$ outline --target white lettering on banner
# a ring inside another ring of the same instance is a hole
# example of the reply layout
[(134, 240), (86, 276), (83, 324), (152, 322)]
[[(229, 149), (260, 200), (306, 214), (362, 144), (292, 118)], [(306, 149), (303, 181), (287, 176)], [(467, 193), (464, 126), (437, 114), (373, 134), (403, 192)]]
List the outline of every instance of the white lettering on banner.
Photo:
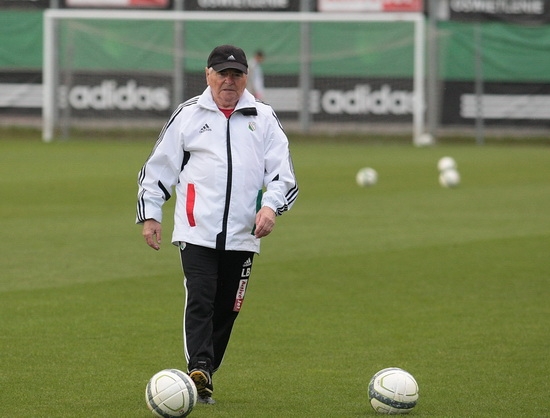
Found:
[(418, 3), (418, 1), (416, 0), (384, 0), (384, 5), (388, 7), (404, 7), (414, 5)]
[[(486, 94), (481, 97), (481, 116), (485, 119), (513, 119), (539, 120), (550, 119), (550, 95), (510, 95)], [(468, 119), (476, 118), (478, 106), (476, 94), (463, 94), (460, 99), (460, 117)]]
[(244, 299), (247, 285), (248, 281), (247, 279), (242, 279), (240, 281), (233, 309), (233, 311), (238, 312), (239, 312), (242, 306)]
[(15, 83), (0, 83), (0, 108), (40, 108), (42, 105), (42, 85), (22, 83), (23, 84)]
[(135, 8), (139, 7), (156, 8), (166, 8), (170, 5), (168, 0), (65, 0), (66, 7), (120, 7)]
[(332, 114), (348, 114), (352, 115), (361, 114), (368, 114), (383, 115), (392, 114), (399, 115), (412, 114), (413, 106), (413, 94), (410, 92), (399, 90), (392, 91), (390, 86), (385, 84), (379, 90), (371, 91), (370, 85), (356, 85), (354, 90), (345, 91), (339, 90), (329, 90), (324, 93), (321, 100), (322, 109), (327, 113)]
[(422, 11), (422, 0), (383, 0), (383, 11), (409, 11), (411, 12), (416, 11)]
[(167, 110), (170, 106), (170, 95), (168, 89), (163, 87), (154, 87), (138, 86), (136, 80), (130, 80), (124, 85), (119, 86), (115, 80), (103, 80), (99, 86), (76, 85), (72, 87), (68, 93), (66, 89), (61, 89), (60, 93), (60, 102), (62, 107), (66, 106), (68, 101), (69, 105), (76, 109), (86, 109), (107, 110), (111, 109), (130, 110)]
[(458, 13), (476, 13), (499, 14), (516, 14), (539, 15), (544, 14), (544, 0), (451, 0), (450, 5), (451, 10)]
[(265, 8), (272, 9), (284, 8), (288, 8), (289, 6), (288, 0), (198, 0), (198, 5), (202, 8), (208, 9), (217, 8), (229, 8), (240, 9), (244, 8), (255, 9), (261, 9)]
[(318, 0), (318, 10), (322, 12), (378, 12), (382, 11), (383, 7), (382, 0)]
[(322, 12), (406, 12), (417, 12), (422, 11), (422, 0), (318, 0), (318, 10)]

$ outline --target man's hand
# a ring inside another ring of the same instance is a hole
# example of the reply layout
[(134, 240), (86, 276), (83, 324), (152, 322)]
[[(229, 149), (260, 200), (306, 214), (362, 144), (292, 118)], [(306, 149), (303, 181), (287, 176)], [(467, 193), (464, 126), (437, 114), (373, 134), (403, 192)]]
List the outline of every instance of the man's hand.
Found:
[(143, 223), (143, 227), (142, 234), (145, 239), (146, 243), (152, 248), (156, 250), (160, 249), (162, 230), (161, 224), (153, 219), (148, 219)]
[(276, 214), (270, 207), (264, 206), (257, 212), (255, 221), (256, 225), (255, 232), (255, 237), (260, 238), (264, 237), (271, 233), (274, 227), (275, 223)]

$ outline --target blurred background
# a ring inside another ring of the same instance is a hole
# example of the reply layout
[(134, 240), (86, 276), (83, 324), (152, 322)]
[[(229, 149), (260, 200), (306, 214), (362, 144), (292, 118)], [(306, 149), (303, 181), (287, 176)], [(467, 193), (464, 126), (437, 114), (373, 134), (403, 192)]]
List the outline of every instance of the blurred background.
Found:
[[(220, 43), (233, 43), (243, 47), (250, 59), (258, 48), (264, 51), (265, 96), (289, 130), (333, 132), (351, 131), (408, 132), (419, 143), (427, 143), (447, 133), (466, 132), (482, 143), (486, 132), (545, 135), (550, 127), (550, 1), (440, 0), (297, 0), (245, 1), (195, 0), (0, 0), (0, 120), (2, 124), (43, 124), (44, 70), (51, 71), (48, 118), (52, 119), (51, 136), (69, 136), (72, 127), (160, 125), (178, 104), (204, 90), (203, 70), (208, 52)], [(147, 13), (148, 19), (138, 19), (116, 14), (122, 11)], [(154, 18), (158, 12), (179, 14), (180, 19)], [(45, 28), (47, 10), (61, 12), (51, 16), (51, 31)], [(45, 32), (53, 35), (45, 45)]]

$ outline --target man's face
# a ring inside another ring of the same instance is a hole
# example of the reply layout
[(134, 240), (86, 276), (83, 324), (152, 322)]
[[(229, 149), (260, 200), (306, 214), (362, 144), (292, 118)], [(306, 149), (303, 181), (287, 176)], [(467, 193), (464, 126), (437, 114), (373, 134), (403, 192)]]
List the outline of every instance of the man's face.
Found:
[(247, 82), (247, 75), (240, 71), (235, 69), (228, 69), (218, 72), (211, 68), (206, 68), (206, 81), (212, 91), (213, 99), (219, 108), (230, 109), (234, 108), (245, 90)]

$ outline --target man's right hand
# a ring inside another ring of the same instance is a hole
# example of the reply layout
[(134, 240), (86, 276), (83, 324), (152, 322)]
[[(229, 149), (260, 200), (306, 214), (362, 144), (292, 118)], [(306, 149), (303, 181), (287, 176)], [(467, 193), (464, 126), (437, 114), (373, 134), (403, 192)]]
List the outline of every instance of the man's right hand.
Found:
[(143, 223), (143, 227), (142, 234), (145, 239), (146, 243), (152, 248), (158, 251), (160, 249), (162, 230), (161, 224), (153, 219), (148, 219)]

